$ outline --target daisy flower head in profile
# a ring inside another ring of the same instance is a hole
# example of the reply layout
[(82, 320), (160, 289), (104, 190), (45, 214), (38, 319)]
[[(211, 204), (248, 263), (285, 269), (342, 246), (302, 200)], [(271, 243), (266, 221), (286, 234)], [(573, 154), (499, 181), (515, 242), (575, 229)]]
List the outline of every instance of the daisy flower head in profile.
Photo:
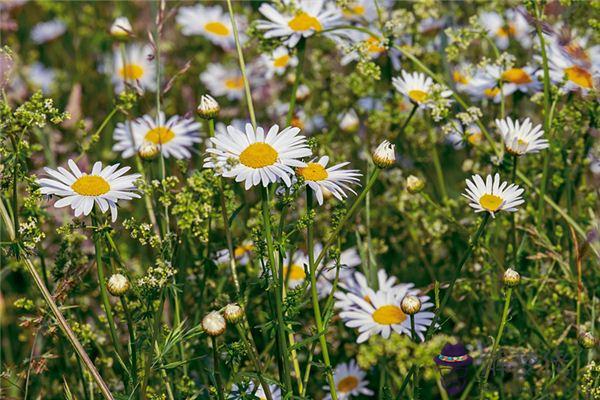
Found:
[(327, 190), (338, 200), (343, 201), (348, 195), (345, 191), (356, 193), (349, 185), (360, 183), (359, 177), (363, 175), (357, 170), (343, 169), (350, 162), (344, 162), (328, 168), (327, 167), (329, 160), (329, 156), (323, 156), (317, 160), (316, 158), (308, 162), (306, 166), (297, 168), (296, 173), (304, 178), (305, 183), (314, 192), (319, 205), (323, 205), (323, 191)]
[(505, 15), (506, 19), (496, 12), (485, 12), (480, 15), (480, 23), (487, 31), (489, 36), (493, 39), (500, 50), (505, 50), (509, 45), (511, 38), (517, 41), (525, 48), (529, 48), (532, 42), (530, 34), (530, 27), (522, 13), (515, 9), (511, 9), (506, 11)]
[(192, 118), (186, 118), (175, 115), (171, 117), (167, 120), (164, 113), (159, 113), (158, 121), (153, 117), (149, 115), (145, 115), (135, 120), (118, 123), (113, 136), (116, 143), (113, 146), (112, 150), (122, 152), (122, 157), (128, 158), (134, 155), (140, 148), (143, 144), (148, 142), (158, 146), (164, 157), (168, 158), (172, 156), (177, 159), (184, 159), (191, 158), (191, 150), (195, 144), (200, 141), (199, 136), (201, 125)]
[(206, 70), (200, 74), (200, 79), (202, 82), (213, 96), (225, 96), (231, 100), (241, 99), (244, 94), (244, 84), (242, 76), (238, 68), (229, 68), (217, 63), (212, 63), (207, 65)]
[[(411, 335), (411, 326), (410, 319), (402, 310), (401, 305), (402, 299), (406, 296), (408, 289), (402, 287), (392, 290), (380, 290), (376, 292), (371, 289), (367, 290), (368, 301), (354, 294), (349, 294), (349, 298), (354, 303), (339, 314), (347, 327), (358, 328), (359, 335), (356, 343), (362, 343), (368, 340), (372, 335), (381, 335), (384, 339), (388, 339), (392, 333)], [(422, 303), (421, 311), (414, 314), (415, 330), (420, 339), (424, 340), (423, 332), (427, 330), (433, 319), (435, 313), (424, 311), (434, 306), (426, 296), (418, 296)]]
[[(267, 400), (267, 398), (262, 385), (255, 386), (254, 382), (250, 381), (246, 386), (245, 390), (240, 386), (234, 384), (228, 397), (228, 400), (249, 399), (249, 395), (253, 394), (253, 398), (257, 398), (260, 400)], [(278, 386), (274, 384), (270, 384), (269, 387), (273, 400), (282, 400), (281, 390)]]
[(55, 39), (62, 35), (66, 32), (66, 27), (65, 23), (58, 19), (55, 19), (50, 21), (40, 23), (34, 26), (30, 32), (30, 36), (33, 42), (37, 44), (41, 44), (46, 43)]
[[(362, 395), (371, 396), (375, 393), (367, 387), (369, 383), (366, 379), (366, 372), (361, 369), (357, 364), (355, 360), (351, 360), (347, 363), (342, 363), (337, 365), (334, 371), (334, 381), (336, 388), (337, 398), (340, 400), (347, 400), (354, 396), (358, 396)], [(329, 392), (324, 398), (324, 400), (331, 400), (330, 387), (325, 385), (323, 389)]]
[(479, 175), (473, 175), (470, 179), (466, 179), (467, 187), (462, 195), (472, 202), (468, 204), (477, 212), (489, 212), (493, 218), (496, 213), (502, 211), (516, 212), (518, 206), (524, 203), (522, 196), (524, 190), (515, 184), (509, 184), (501, 181), (500, 176), (497, 172), (494, 176), (488, 175), (485, 180)]
[(512, 155), (521, 156), (525, 154), (538, 152), (549, 147), (548, 141), (543, 138), (544, 132), (541, 124), (534, 126), (530, 119), (528, 118), (521, 122), (517, 120), (513, 121), (510, 117), (503, 119), (498, 119), (494, 122), (499, 130), (504, 142), (506, 150)]
[(595, 63), (583, 63), (570, 57), (553, 47), (548, 47), (549, 74), (552, 81), (557, 84), (562, 84), (565, 91), (579, 91), (584, 94), (595, 88), (600, 77), (600, 59), (597, 59)]
[(134, 88), (142, 94), (145, 90), (156, 91), (156, 62), (151, 60), (153, 53), (152, 48), (148, 45), (143, 45), (134, 43), (127, 46), (125, 52), (125, 58), (119, 49), (115, 49), (114, 54), (114, 64), (112, 72), (112, 81), (114, 85), (116, 93), (120, 93), (125, 90), (128, 85)]
[(288, 127), (280, 131), (278, 125), (273, 125), (266, 134), (262, 127), (253, 128), (252, 124), (246, 124), (244, 131), (230, 125), (225, 132), (221, 131), (214, 137), (210, 139), (214, 147), (206, 149), (209, 154), (205, 159), (204, 168), (214, 168), (218, 174), (228, 178), (234, 178), (236, 182), (244, 181), (246, 190), (261, 184), (265, 187), (282, 179), (287, 186), (291, 185), (291, 177), (295, 174), (293, 169), (308, 166), (301, 158), (310, 157), (312, 153), (306, 142), (306, 137), (300, 134), (300, 128)]
[[(299, 0), (295, 1), (287, 0), (283, 0), (284, 9), (280, 10), (269, 4), (264, 3), (259, 7), (259, 11), (267, 20), (258, 20), (257, 29), (265, 31), (264, 38), (280, 38), (284, 39), (283, 44), (291, 48), (296, 46), (300, 39), (309, 37), (319, 32), (332, 28), (341, 24), (341, 12), (335, 7), (333, 3), (323, 0)], [(324, 36), (329, 37), (335, 40), (339, 39), (340, 32), (326, 32)]]
[(110, 165), (103, 168), (100, 161), (95, 163), (90, 174), (82, 173), (73, 160), (68, 160), (70, 171), (62, 167), (54, 170), (45, 166), (44, 171), (52, 178), (38, 178), (37, 182), (41, 187), (40, 191), (44, 195), (56, 195), (62, 198), (54, 203), (54, 207), (58, 208), (70, 206), (76, 217), (89, 215), (95, 203), (103, 214), (110, 209), (112, 219), (115, 223), (117, 216), (117, 201), (122, 200), (128, 200), (141, 197), (137, 192), (134, 183), (142, 175), (138, 174), (124, 175), (129, 171), (130, 167), (119, 168), (119, 164)]
[(510, 95), (517, 91), (533, 94), (540, 91), (544, 85), (537, 78), (537, 68), (531, 66), (503, 68), (497, 65), (489, 65), (483, 70), (483, 74), (485, 74), (499, 87), (499, 82), (502, 82), (502, 89), (504, 93), (504, 97)]
[(280, 76), (284, 74), (288, 67), (295, 67), (298, 63), (298, 59), (295, 55), (291, 54), (289, 49), (284, 46), (278, 46), (273, 52), (267, 55), (263, 54), (261, 56), (262, 62), (266, 69), (265, 74), (265, 78), (270, 79), (275, 75), (279, 75)]
[[(422, 108), (430, 108), (432, 105), (432, 97), (434, 93), (433, 89), (434, 85), (432, 78), (428, 77), (423, 73), (413, 72), (415, 73), (409, 73), (402, 69), (401, 73), (401, 77), (394, 77), (392, 80), (393, 85), (398, 92), (402, 94), (412, 102)], [(442, 98), (450, 97), (453, 91), (447, 90), (443, 90), (439, 93)]]
[[(235, 42), (231, 20), (229, 16), (220, 5), (208, 6), (198, 4), (194, 6), (181, 7), (176, 17), (176, 21), (181, 27), (183, 35), (190, 36), (202, 36), (209, 40), (214, 44), (226, 49), (234, 48)], [(246, 24), (246, 20), (236, 15), (236, 23), (239, 31), (244, 31)], [(246, 38), (242, 33), (239, 40), (243, 43)]]
[(115, 19), (109, 30), (110, 35), (118, 39), (125, 39), (133, 34), (133, 28), (128, 18), (124, 16), (120, 16)]

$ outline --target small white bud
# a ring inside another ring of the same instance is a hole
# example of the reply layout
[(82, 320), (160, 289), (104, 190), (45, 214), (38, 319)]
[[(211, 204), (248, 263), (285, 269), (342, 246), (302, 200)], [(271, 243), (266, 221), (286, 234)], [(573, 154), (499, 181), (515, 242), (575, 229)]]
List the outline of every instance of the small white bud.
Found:
[(150, 161), (154, 159), (159, 155), (160, 151), (160, 150), (159, 146), (151, 142), (147, 141), (145, 141), (140, 147), (138, 151), (140, 158), (146, 161)]
[(519, 273), (511, 268), (510, 268), (505, 271), (503, 278), (503, 284), (509, 287), (513, 287), (517, 286), (520, 282), (521, 277)]
[(230, 303), (225, 307), (223, 311), (224, 317), (228, 323), (237, 323), (243, 316), (243, 309), (238, 304), (234, 303)]
[(352, 133), (357, 131), (359, 127), (359, 120), (358, 116), (355, 111), (352, 109), (342, 115), (340, 119), (339, 125), (341, 130), (347, 133)]
[(413, 175), (410, 175), (407, 179), (407, 181), (406, 186), (409, 193), (413, 194), (418, 193), (424, 189), (425, 185), (425, 181)]
[(127, 278), (121, 274), (117, 273), (112, 275), (109, 279), (107, 283), (107, 289), (111, 295), (119, 297), (125, 294), (130, 288), (130, 284)]
[(213, 336), (218, 336), (225, 332), (226, 326), (226, 322), (222, 315), (217, 311), (212, 311), (204, 317), (201, 323), (203, 329), (208, 335)]
[(394, 164), (396, 159), (395, 154), (395, 146), (385, 139), (376, 149), (373, 154), (373, 160), (376, 166), (380, 168), (387, 168)]
[(300, 84), (297, 89), (296, 94), (296, 100), (301, 102), (302, 101), (306, 100), (309, 96), (310, 94), (310, 90), (308, 86), (304, 84)]
[(200, 103), (197, 108), (197, 112), (200, 117), (204, 119), (214, 119), (218, 115), (220, 111), (220, 107), (217, 101), (210, 95), (206, 94), (201, 96)]
[(582, 347), (586, 349), (590, 349), (596, 346), (596, 340), (595, 338), (592, 334), (591, 332), (583, 332), (579, 337), (579, 342)]
[(110, 28), (110, 34), (114, 37), (120, 39), (124, 39), (132, 35), (133, 28), (130, 22), (127, 17), (122, 17), (115, 18), (115, 20)]
[(413, 315), (419, 312), (421, 308), (421, 303), (420, 299), (416, 296), (410, 295), (406, 295), (403, 299), (401, 303), (401, 308), (404, 313), (408, 315)]

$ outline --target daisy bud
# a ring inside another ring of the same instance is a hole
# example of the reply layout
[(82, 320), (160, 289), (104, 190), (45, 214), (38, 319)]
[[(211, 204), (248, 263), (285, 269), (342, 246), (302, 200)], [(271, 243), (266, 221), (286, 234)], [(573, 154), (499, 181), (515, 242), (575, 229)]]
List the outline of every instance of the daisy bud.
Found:
[(596, 344), (596, 340), (594, 336), (593, 336), (591, 332), (583, 332), (579, 337), (579, 342), (582, 347), (586, 349), (590, 349), (594, 347)]
[(112, 275), (109, 279), (107, 283), (107, 288), (110, 294), (114, 296), (119, 297), (125, 294), (129, 290), (130, 286), (128, 279), (123, 275), (118, 273)]
[(114, 38), (122, 40), (126, 39), (132, 35), (132, 26), (127, 17), (117, 17), (110, 28), (110, 33)]
[(340, 129), (344, 132), (348, 133), (352, 133), (357, 131), (359, 127), (359, 120), (358, 116), (355, 111), (351, 109), (351, 110), (343, 114), (341, 118), (339, 123)]
[(204, 317), (201, 323), (203, 329), (208, 335), (213, 336), (218, 336), (225, 332), (226, 326), (226, 321), (220, 313), (216, 311), (212, 311)]
[(395, 154), (395, 146), (385, 139), (376, 149), (373, 154), (373, 163), (380, 168), (387, 168), (394, 164), (396, 159)]
[(421, 303), (420, 299), (416, 296), (410, 295), (406, 295), (403, 299), (401, 303), (401, 308), (404, 313), (408, 315), (413, 315), (419, 312), (421, 308)]
[(140, 147), (138, 151), (140, 158), (146, 161), (150, 161), (153, 160), (159, 155), (160, 149), (157, 145), (151, 142), (147, 141), (145, 141)]
[(296, 93), (296, 100), (301, 102), (305, 100), (309, 97), (310, 93), (310, 89), (304, 84), (302, 84), (298, 86)]
[(237, 323), (243, 316), (243, 309), (236, 303), (231, 303), (226, 306), (223, 311), (224, 317), (227, 322), (232, 323)]
[(406, 186), (409, 193), (414, 194), (421, 192), (424, 189), (425, 185), (425, 181), (413, 175), (410, 175), (407, 179)]
[(220, 111), (220, 107), (218, 103), (212, 96), (208, 95), (201, 95), (200, 103), (197, 108), (197, 112), (200, 117), (204, 119), (214, 119), (218, 115)]
[(505, 272), (503, 276), (503, 284), (509, 287), (513, 287), (517, 286), (520, 282), (521, 277), (519, 273), (513, 269), (509, 268)]

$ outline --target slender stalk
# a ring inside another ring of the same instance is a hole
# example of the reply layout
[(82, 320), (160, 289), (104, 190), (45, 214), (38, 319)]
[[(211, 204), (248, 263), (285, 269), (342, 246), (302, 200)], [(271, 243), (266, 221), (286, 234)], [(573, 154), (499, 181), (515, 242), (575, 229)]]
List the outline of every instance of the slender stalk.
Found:
[(417, 367), (416, 364), (413, 364), (407, 374), (404, 378), (401, 384), (396, 397), (397, 400), (401, 400), (402, 399), (402, 395), (412, 377), (415, 372)]
[(289, 357), (285, 331), (285, 324), (283, 316), (283, 310), (281, 292), (281, 284), (282, 274), (279, 275), (275, 261), (275, 252), (271, 227), (268, 189), (261, 185), (262, 210), (262, 214), (266, 240), (267, 244), (268, 259), (274, 285), (275, 302), (277, 325), (278, 344), (282, 358), (283, 374), (285, 376), (279, 378), (285, 383), (285, 389), (287, 393), (292, 393), (291, 376), (289, 368)]
[(442, 202), (445, 202), (447, 198), (447, 194), (445, 186), (445, 181), (440, 161), (436, 146), (436, 140), (434, 131), (430, 129), (430, 135), (432, 148), (431, 152), (437, 179), (440, 192), (442, 198)]
[(268, 400), (273, 400), (269, 385), (265, 380), (263, 374), (263, 370), (261, 366), (259, 357), (258, 353), (256, 349), (250, 342), (248, 338), (244, 329), (245, 326), (244, 321), (240, 321), (239, 323), (235, 324), (236, 329), (243, 342), (250, 359), (254, 365), (258, 378), (267, 399)]
[(485, 371), (481, 387), (480, 394), (480, 399), (483, 399), (484, 397), (491, 368), (495, 354), (501, 340), (502, 336), (507, 320), (509, 309), (512, 292), (513, 288), (509, 287), (507, 290), (505, 300), (504, 307), (498, 332), (488, 359), (485, 365)]
[(232, 5), (231, 0), (227, 0), (228, 9), (231, 21), (239, 62), (241, 72), (244, 85), (246, 101), (247, 101), (247, 105), (253, 127), (257, 126), (253, 103), (248, 79), (247, 78), (244, 59), (241, 44), (239, 38), (237, 23), (235, 19)]
[(418, 104), (415, 103), (409, 115), (406, 119), (398, 132), (395, 139), (392, 141), (397, 144), (399, 143), (396, 143), (403, 139), (403, 134), (406, 128), (418, 109)]
[(296, 95), (298, 87), (300, 83), (300, 79), (301, 73), (303, 69), (305, 56), (306, 41), (303, 37), (299, 42), (297, 47), (298, 49), (298, 62), (295, 69), (295, 77), (290, 98), (289, 107), (286, 119), (286, 126), (289, 126), (293, 117), (296, 101)]
[(463, 267), (466, 262), (471, 256), (479, 240), (482, 235), (490, 217), (490, 213), (486, 213), (481, 222), (476, 232), (471, 238), (466, 252), (456, 267), (450, 284), (443, 297), (439, 307), (436, 311), (432, 321), (426, 332), (426, 340), (429, 340), (433, 334), (436, 325), (442, 312), (446, 305), (451, 295), (456, 282), (461, 273)]
[[(512, 241), (512, 258), (516, 266), (517, 260), (517, 240), (516, 217), (516, 211), (511, 214), (511, 219)], [(513, 155), (512, 179), (511, 182), (516, 184), (516, 176), (518, 165), (518, 155)]]
[[(107, 400), (114, 400), (110, 390), (83, 347), (74, 333), (45, 285), (43, 280), (36, 269), (29, 257), (23, 256), (21, 260), (32, 277), (36, 285), (40, 291), (46, 304), (50, 309), (56, 320), (59, 326), (78, 355), (85, 365), (93, 379), (98, 386), (103, 396)], [(2, 200), (0, 198), (0, 213), (5, 224), (7, 232), (11, 241), (15, 240), (15, 233), (12, 227), (13, 223), (6, 209)]]
[(224, 388), (222, 380), (221, 375), (219, 364), (219, 360), (217, 343), (217, 339), (215, 336), (211, 336), (212, 348), (213, 358), (214, 370), (214, 374), (217, 387), (217, 392), (219, 400), (225, 400), (224, 393)]
[[(326, 337), (325, 338), (324, 326), (321, 314), (317, 288), (316, 270), (319, 263), (315, 264), (314, 257), (314, 229), (312, 219), (309, 219), (307, 227), (307, 247), (311, 285), (310, 285), (313, 309), (315, 320), (317, 327), (317, 332), (321, 346), (322, 355), (326, 370), (327, 379), (329, 384), (332, 400), (337, 400), (336, 385), (334, 379), (330, 361)], [(307, 200), (307, 214), (310, 215), (313, 208), (313, 196), (312, 189), (306, 186)]]
[(129, 349), (131, 360), (131, 375), (133, 382), (134, 388), (137, 384), (138, 378), (137, 369), (137, 352), (136, 339), (135, 328), (128, 305), (126, 298), (122, 295), (121, 300), (127, 323), (130, 338)]

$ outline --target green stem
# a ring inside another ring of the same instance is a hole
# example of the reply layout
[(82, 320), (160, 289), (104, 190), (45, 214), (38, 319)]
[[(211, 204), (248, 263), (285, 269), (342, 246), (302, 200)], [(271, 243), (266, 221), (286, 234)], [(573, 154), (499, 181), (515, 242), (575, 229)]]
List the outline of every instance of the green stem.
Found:
[(268, 260), (271, 271), (275, 301), (277, 324), (278, 344), (282, 358), (283, 372), (284, 376), (279, 378), (285, 383), (285, 391), (292, 394), (291, 374), (290, 376), (288, 347), (286, 340), (281, 291), (282, 286), (281, 281), (283, 277), (278, 271), (275, 261), (275, 252), (271, 227), (268, 187), (261, 186), (262, 210), (262, 214), (266, 240), (267, 244)]
[(481, 222), (477, 230), (470, 240), (467, 250), (463, 257), (457, 265), (454, 272), (451, 282), (443, 297), (439, 307), (436, 311), (432, 321), (426, 332), (426, 340), (429, 340), (433, 334), (436, 325), (451, 295), (456, 282), (461, 273), (463, 267), (466, 262), (471, 256), (479, 240), (482, 235), (490, 217), (490, 213), (486, 213)]
[(225, 400), (224, 393), (224, 388), (221, 376), (219, 361), (217, 342), (216, 336), (211, 336), (213, 359), (214, 367), (214, 374), (216, 382), (217, 388), (216, 387), (219, 400)]
[(317, 327), (317, 332), (321, 346), (322, 355), (326, 370), (327, 379), (329, 384), (332, 400), (337, 400), (336, 385), (334, 379), (324, 330), (324, 326), (320, 309), (317, 287), (316, 270), (319, 263), (315, 263), (314, 258), (314, 232), (313, 221), (310, 217), (313, 207), (313, 198), (312, 189), (306, 186), (307, 200), (307, 212), (309, 219), (307, 229), (307, 248), (309, 263), (310, 278), (311, 282), (310, 286), (314, 316)]
[(137, 353), (136, 339), (135, 328), (128, 305), (126, 298), (123, 296), (120, 298), (126, 318), (130, 340), (129, 347), (130, 345), (131, 369), (131, 374), (133, 382), (133, 386), (136, 387), (138, 382)]
[(412, 377), (415, 372), (417, 367), (416, 364), (413, 364), (405, 377), (402, 382), (398, 391), (398, 393), (396, 397), (396, 400), (400, 400), (402, 399), (402, 395)]
[(440, 192), (442, 198), (442, 202), (445, 202), (447, 198), (447, 194), (445, 186), (445, 181), (440, 161), (439, 156), (437, 151), (435, 134), (433, 130), (430, 130), (430, 134), (432, 149), (432, 157), (437, 178)]
[(498, 332), (488, 359), (486, 363), (485, 371), (481, 388), (480, 395), (480, 399), (483, 399), (485, 393), (490, 372), (494, 357), (500, 343), (502, 336), (507, 320), (509, 309), (512, 292), (513, 288), (509, 287), (507, 290), (505, 300), (504, 307)]
[(250, 342), (248, 338), (244, 329), (245, 323), (245, 319), (235, 324), (238, 334), (241, 337), (247, 352), (253, 364), (257, 374), (260, 383), (266, 396), (267, 400), (273, 400), (269, 385), (265, 380), (263, 374), (263, 370), (261, 366), (259, 357), (258, 353), (256, 349)]
[(415, 103), (409, 115), (406, 119), (398, 132), (394, 141), (393, 139), (393, 143), (400, 144), (396, 142), (398, 142), (403, 139), (403, 134), (406, 128), (418, 109), (418, 104)]
[[(517, 240), (516, 217), (516, 212), (512, 212), (511, 215), (512, 242), (512, 259), (516, 267), (517, 259)], [(511, 183), (516, 184), (516, 175), (518, 167), (518, 156), (513, 154), (513, 161), (512, 176)]]
[(299, 42), (297, 47), (298, 49), (298, 62), (295, 69), (295, 77), (290, 98), (289, 107), (286, 119), (286, 126), (289, 126), (293, 117), (296, 101), (296, 95), (298, 87), (300, 83), (300, 79), (301, 73), (303, 69), (305, 56), (306, 45), (306, 41), (303, 37)]

